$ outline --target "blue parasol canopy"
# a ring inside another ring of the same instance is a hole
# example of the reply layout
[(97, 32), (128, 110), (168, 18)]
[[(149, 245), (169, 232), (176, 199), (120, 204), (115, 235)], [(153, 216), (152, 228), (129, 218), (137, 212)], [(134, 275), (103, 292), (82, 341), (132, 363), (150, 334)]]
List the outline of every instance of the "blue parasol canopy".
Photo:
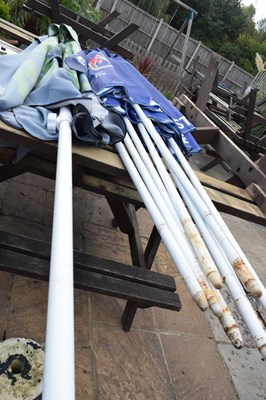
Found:
[(139, 119), (131, 105), (133, 103), (140, 105), (145, 113), (153, 122), (157, 131), (164, 140), (172, 136), (177, 142), (184, 153), (190, 154), (199, 151), (200, 148), (191, 133), (195, 128), (193, 124), (168, 100), (130, 63), (116, 54), (111, 54), (105, 49), (94, 49), (90, 51), (81, 51), (66, 58), (66, 64), (71, 68), (82, 73), (86, 74), (92, 88), (100, 97), (105, 107), (115, 110), (119, 113), (128, 116), (132, 123), (137, 124)]

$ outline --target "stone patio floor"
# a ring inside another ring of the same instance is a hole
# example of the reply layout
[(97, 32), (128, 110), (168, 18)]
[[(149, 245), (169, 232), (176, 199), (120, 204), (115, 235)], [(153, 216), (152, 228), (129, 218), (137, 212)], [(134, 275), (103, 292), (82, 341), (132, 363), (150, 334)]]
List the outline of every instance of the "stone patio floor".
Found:
[[(266, 399), (266, 365), (240, 321), (240, 327), (245, 339), (245, 346), (241, 351), (234, 348), (209, 312), (203, 314), (193, 302), (182, 282), (163, 244), (161, 244), (153, 269), (174, 275), (183, 307), (179, 313), (156, 308), (145, 310), (138, 310), (131, 331), (125, 334), (121, 327), (121, 318), (125, 302), (106, 296), (75, 290), (76, 385), (77, 400), (217, 400), (249, 400)], [(29, 174), (25, 174), (0, 184), (0, 229), (50, 241), (53, 208), (54, 182)], [(47, 302), (47, 283), (0, 271), (0, 340), (18, 337), (31, 338), (44, 345)], [(112, 228), (112, 215), (104, 197), (75, 188), (74, 193), (74, 236), (75, 248), (101, 257), (131, 264), (127, 237), (116, 228)], [(266, 285), (265, 255), (266, 228), (235, 217), (223, 214), (225, 221)], [(153, 223), (145, 210), (138, 210), (138, 215), (143, 245), (146, 242)], [(209, 172), (217, 177), (225, 172), (219, 166)], [(197, 158), (193, 165), (197, 169)]]

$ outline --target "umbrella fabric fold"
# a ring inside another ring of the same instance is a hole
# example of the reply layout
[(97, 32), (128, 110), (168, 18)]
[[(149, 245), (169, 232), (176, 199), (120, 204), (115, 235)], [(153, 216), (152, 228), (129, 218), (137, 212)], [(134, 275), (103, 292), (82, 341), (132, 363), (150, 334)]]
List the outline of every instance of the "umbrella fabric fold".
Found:
[(141, 121), (131, 106), (132, 103), (139, 104), (145, 113), (154, 123), (156, 129), (162, 138), (167, 139), (170, 137), (174, 138), (184, 153), (189, 154), (200, 151), (200, 148), (191, 133), (195, 128), (191, 122), (178, 110), (131, 64), (116, 54), (111, 54), (105, 49), (94, 49), (90, 51), (83, 51), (66, 58), (66, 64), (74, 70), (86, 74), (92, 88), (100, 97), (107, 108), (115, 110), (128, 117), (134, 125)]
[[(109, 112), (101, 122), (101, 114), (95, 114), (97, 113), (92, 114), (89, 109), (79, 102), (73, 109), (73, 115), (72, 128), (77, 138), (88, 144), (93, 144), (97, 147), (104, 147), (108, 145), (113, 145), (123, 139), (125, 134), (125, 123), (118, 114), (113, 112), (111, 113)], [(112, 131), (112, 136), (109, 135), (110, 130)], [(91, 117), (93, 115), (96, 117)]]
[[(86, 135), (75, 135), (84, 142), (101, 147), (123, 139), (125, 134), (125, 125), (122, 118), (112, 110), (106, 109), (100, 99), (92, 90), (86, 75), (69, 68), (65, 62), (66, 58), (81, 51), (76, 32), (70, 27), (63, 24), (59, 25), (51, 24), (48, 29), (48, 34), (38, 38), (22, 52), (12, 55), (5, 55), (0, 58), (0, 118), (13, 127), (25, 130), (32, 135), (42, 140), (58, 140), (58, 135), (47, 130), (47, 120), (50, 110), (58, 110), (63, 106), (73, 106), (76, 111), (77, 104), (82, 104), (89, 112), (91, 116), (87, 122), (91, 125), (87, 126)], [(115, 139), (110, 139), (114, 133)], [(74, 121), (78, 121), (78, 115)]]

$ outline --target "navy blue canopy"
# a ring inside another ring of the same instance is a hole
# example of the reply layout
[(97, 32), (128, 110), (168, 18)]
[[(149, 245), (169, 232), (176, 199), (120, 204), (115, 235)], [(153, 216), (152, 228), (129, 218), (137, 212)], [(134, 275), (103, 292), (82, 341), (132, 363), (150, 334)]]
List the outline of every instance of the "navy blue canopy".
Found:
[(93, 50), (81, 51), (66, 58), (66, 64), (71, 68), (75, 70), (86, 74), (92, 88), (101, 99), (105, 107), (115, 110), (120, 113), (127, 116), (134, 123), (140, 122), (131, 104), (134, 103), (140, 105), (145, 113), (153, 122), (157, 131), (164, 140), (172, 136), (177, 142), (184, 153), (190, 154), (199, 151), (200, 148), (191, 133), (195, 128), (191, 122), (168, 100), (130, 63), (116, 54), (111, 54), (105, 49), (93, 49)]

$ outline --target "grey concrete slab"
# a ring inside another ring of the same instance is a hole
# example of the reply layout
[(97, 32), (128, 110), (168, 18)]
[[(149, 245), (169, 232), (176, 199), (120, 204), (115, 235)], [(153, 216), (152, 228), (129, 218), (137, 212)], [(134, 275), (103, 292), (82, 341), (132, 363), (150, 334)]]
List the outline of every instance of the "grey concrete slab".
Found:
[(222, 355), (227, 368), (228, 368), (230, 374), (239, 396), (240, 400), (253, 400), (266, 399), (266, 361), (263, 361), (258, 351), (252, 348), (246, 348), (239, 351), (231, 347), (231, 345), (225, 344), (218, 344), (218, 348)]

